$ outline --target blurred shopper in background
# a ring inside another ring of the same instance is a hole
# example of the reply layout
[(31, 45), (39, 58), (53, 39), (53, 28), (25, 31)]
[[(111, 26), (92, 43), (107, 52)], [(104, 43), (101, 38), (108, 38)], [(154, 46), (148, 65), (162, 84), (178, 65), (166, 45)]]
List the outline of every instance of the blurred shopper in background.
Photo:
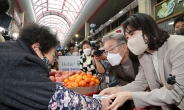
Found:
[(68, 56), (71, 56), (71, 54), (70, 50), (66, 50), (66, 54), (64, 55)]
[[(162, 110), (180, 110), (178, 109), (184, 110), (184, 99), (183, 101), (184, 93), (184, 52), (184, 37), (177, 35), (170, 35), (164, 30), (160, 29), (152, 17), (146, 14), (141, 13), (137, 13), (132, 16), (126, 20), (123, 24), (123, 28), (126, 36), (128, 40), (127, 46), (135, 55), (139, 55), (139, 61), (140, 63), (139, 72), (134, 81), (124, 86), (120, 87), (109, 88), (102, 91), (99, 95), (110, 94), (114, 94), (110, 99), (115, 99), (108, 109), (114, 110), (121, 106), (125, 101), (129, 100), (133, 100), (134, 104), (135, 104), (136, 108), (141, 108), (152, 105), (158, 106), (162, 106)], [(151, 90), (150, 92), (143, 92), (149, 86)], [(174, 84), (176, 80), (177, 84)]]
[(98, 75), (98, 73), (104, 73), (105, 70), (104, 69), (100, 62), (96, 59), (94, 59), (91, 45), (89, 41), (88, 40), (84, 40), (81, 45), (81, 50), (82, 48), (83, 53), (80, 58), (80, 69), (85, 72), (93, 74)]
[(79, 53), (79, 51), (77, 47), (74, 47), (72, 54), (72, 56), (80, 56)]
[(57, 53), (58, 56), (64, 56), (64, 54), (62, 50), (58, 50)]
[(184, 35), (184, 13), (183, 13), (177, 17), (174, 21), (174, 25), (172, 26), (174, 26), (175, 34), (178, 35)]
[(54, 62), (55, 53), (56, 47), (58, 43), (56, 37), (48, 27), (39, 25), (33, 23), (26, 27), (21, 30), (20, 31), (18, 39), (14, 42), (6, 42), (0, 43), (0, 86), (0, 109), (3, 110), (11, 109), (16, 110), (14, 109), (31, 110), (39, 110), (48, 109), (52, 110), (55, 109), (59, 110), (64, 109), (71, 110), (73, 109), (80, 110), (84, 109), (89, 110), (93, 109), (98, 110), (103, 109), (101, 110), (106, 110), (109, 103), (109, 99), (94, 99), (90, 97), (84, 96), (68, 89), (64, 87), (62, 83), (58, 83), (52, 82), (49, 78), (49, 70), (48, 66), (52, 65)]

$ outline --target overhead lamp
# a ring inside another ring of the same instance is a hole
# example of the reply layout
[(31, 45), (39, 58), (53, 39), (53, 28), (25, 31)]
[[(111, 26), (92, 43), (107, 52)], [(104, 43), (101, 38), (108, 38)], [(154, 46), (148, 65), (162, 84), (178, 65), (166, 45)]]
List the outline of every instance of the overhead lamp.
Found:
[(119, 13), (119, 14), (123, 13), (123, 11), (122, 9)]
[(0, 33), (3, 33), (5, 30), (3, 27), (0, 27)]
[(17, 38), (19, 34), (18, 33), (14, 33), (12, 34), (15, 39), (17, 39)]
[(76, 34), (75, 37), (78, 37), (80, 35)]
[(174, 23), (174, 21), (170, 22), (169, 21), (168, 25), (173, 25)]

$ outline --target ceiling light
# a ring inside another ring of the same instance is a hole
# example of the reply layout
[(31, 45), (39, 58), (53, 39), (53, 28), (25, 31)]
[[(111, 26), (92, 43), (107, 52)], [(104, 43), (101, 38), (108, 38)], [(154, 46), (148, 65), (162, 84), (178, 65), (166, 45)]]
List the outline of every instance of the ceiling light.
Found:
[(119, 14), (123, 13), (123, 11), (122, 9), (119, 13)]
[(78, 37), (80, 35), (76, 34), (75, 37)]
[(6, 30), (4, 28), (0, 27), (0, 33), (4, 32)]
[(18, 33), (14, 33), (12, 34), (15, 39), (17, 39), (17, 38), (19, 34)]
[(168, 25), (173, 25), (174, 23), (174, 21), (170, 22), (169, 21)]

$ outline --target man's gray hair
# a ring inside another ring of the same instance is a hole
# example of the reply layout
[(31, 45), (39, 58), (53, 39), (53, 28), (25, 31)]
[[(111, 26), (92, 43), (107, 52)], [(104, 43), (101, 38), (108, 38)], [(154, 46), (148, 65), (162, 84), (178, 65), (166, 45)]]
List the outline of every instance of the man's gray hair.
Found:
[(117, 43), (118, 44), (123, 44), (127, 43), (127, 40), (125, 36), (121, 33), (117, 33), (113, 34), (110, 34), (103, 36), (102, 41), (104, 44), (107, 40), (114, 39)]

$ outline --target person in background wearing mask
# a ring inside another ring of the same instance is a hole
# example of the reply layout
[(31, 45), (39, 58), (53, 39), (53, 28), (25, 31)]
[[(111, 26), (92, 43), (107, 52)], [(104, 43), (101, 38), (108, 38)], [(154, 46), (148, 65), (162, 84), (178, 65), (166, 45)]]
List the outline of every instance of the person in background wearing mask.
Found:
[(179, 35), (184, 35), (184, 13), (182, 14), (175, 19), (174, 22), (174, 26), (173, 24), (175, 32), (174, 34)]
[(74, 47), (73, 51), (72, 56), (79, 56), (79, 51), (77, 47)]
[[(152, 17), (146, 14), (142, 13), (136, 13), (125, 21), (124, 20), (123, 26), (124, 32), (128, 40), (128, 47), (135, 55), (139, 55), (139, 59), (140, 65), (138, 74), (135, 79), (136, 80), (124, 86), (120, 87), (109, 88), (101, 91), (100, 95), (111, 94), (115, 94), (110, 99), (115, 99), (113, 103), (107, 108), (113, 110), (114, 110), (120, 106), (127, 100), (133, 100), (134, 104), (135, 104), (136, 108), (141, 108), (152, 105), (158, 106), (162, 106), (162, 110), (180, 110), (178, 109), (184, 110), (184, 99), (183, 101), (184, 93), (184, 52), (184, 37), (179, 35), (170, 35), (164, 30), (160, 29)], [(173, 84), (173, 79), (171, 82), (171, 77), (169, 77), (169, 74), (174, 75), (175, 79), (179, 85)], [(149, 86), (152, 91), (148, 92), (143, 91)]]
[(94, 75), (98, 75), (98, 73), (104, 73), (105, 70), (104, 69), (100, 62), (96, 59), (94, 59), (92, 50), (91, 49), (91, 45), (89, 41), (88, 40), (84, 40), (81, 45), (81, 50), (82, 48), (83, 53), (80, 58), (80, 67), (81, 71), (88, 72), (86, 73), (91, 73), (92, 75), (96, 74)]
[(57, 53), (58, 56), (64, 56), (62, 52), (62, 50), (58, 50)]
[(56, 46), (58, 45), (57, 36), (53, 33), (49, 27), (44, 26), (33, 23), (24, 28), (20, 30), (19, 36), (17, 40), (13, 42), (4, 42), (0, 43), (0, 73), (0, 109), (3, 110), (48, 110), (92, 110), (106, 110), (109, 103), (109, 99), (96, 99), (86, 96), (79, 94), (64, 87), (63, 83), (58, 83), (52, 82), (49, 78), (49, 70), (48, 66), (53, 65), (55, 56)]
[(71, 54), (70, 50), (67, 50), (66, 52), (66, 56), (71, 56)]

